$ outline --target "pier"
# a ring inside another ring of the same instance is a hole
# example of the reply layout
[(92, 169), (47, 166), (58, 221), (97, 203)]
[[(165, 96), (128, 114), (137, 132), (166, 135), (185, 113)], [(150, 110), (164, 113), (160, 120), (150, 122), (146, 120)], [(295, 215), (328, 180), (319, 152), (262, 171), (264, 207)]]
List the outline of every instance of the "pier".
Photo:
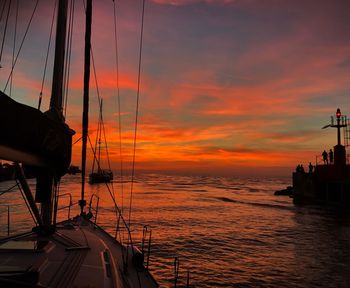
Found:
[[(323, 156), (324, 164), (316, 163), (314, 171), (305, 172), (300, 170), (293, 172), (293, 202), (296, 204), (311, 204), (332, 205), (350, 207), (350, 166), (347, 160), (346, 149), (349, 139), (349, 131), (348, 129), (350, 124), (346, 116), (341, 114), (339, 107), (335, 115), (336, 122), (332, 116), (331, 118), (331, 124), (325, 126), (322, 128), (327, 128), (329, 127), (337, 129), (337, 144), (333, 147), (332, 156), (328, 158), (328, 154), (325, 150)], [(341, 130), (343, 130), (344, 142), (343, 146), (341, 142)]]

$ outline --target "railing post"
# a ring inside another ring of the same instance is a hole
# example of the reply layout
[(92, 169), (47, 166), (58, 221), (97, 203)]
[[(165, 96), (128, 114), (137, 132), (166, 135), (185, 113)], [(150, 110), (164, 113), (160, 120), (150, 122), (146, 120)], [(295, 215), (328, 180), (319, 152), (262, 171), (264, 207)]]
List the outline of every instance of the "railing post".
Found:
[(115, 238), (117, 240), (119, 229), (120, 222), (121, 216), (119, 213), (116, 227)]
[(68, 219), (70, 219), (70, 214), (72, 203), (72, 196), (73, 195), (69, 194), (70, 198), (70, 201), (68, 209)]
[(152, 230), (149, 230), (148, 227), (150, 226), (146, 225), (143, 228), (143, 233), (141, 247), (141, 251), (144, 256), (145, 254), (145, 243), (147, 235), (148, 237), (148, 241), (147, 246), (148, 244), (147, 250), (147, 255), (146, 266), (147, 270), (149, 266), (149, 262), (150, 254), (151, 244)]
[(7, 221), (8, 219), (7, 223), (8, 221), (8, 227), (7, 231), (8, 229), (7, 233), (8, 231), (8, 237), (10, 234), (10, 207), (8, 204), (7, 215), (8, 213), (7, 217), (8, 215), (7, 219), (8, 217)]
[(177, 284), (179, 269), (179, 261), (178, 257), (175, 257), (174, 262), (174, 288), (178, 287), (177, 286)]
[(190, 283), (190, 272), (191, 271), (187, 270), (187, 279), (186, 288), (189, 288), (190, 286), (189, 287)]
[(95, 212), (96, 210), (95, 221), (95, 225), (97, 221), (97, 220), (99, 205), (99, 197), (95, 196), (97, 197), (97, 204), (96, 208)]
[(144, 225), (143, 230), (142, 242), (141, 246), (141, 250), (142, 254), (144, 254), (144, 250), (145, 242), (146, 235), (148, 231), (148, 226), (146, 225)]
[(147, 264), (146, 268), (148, 269), (149, 267), (149, 260), (150, 256), (151, 242), (152, 230), (150, 230), (149, 239), (148, 248), (147, 257), (147, 261), (146, 266)]
[[(68, 208), (68, 218), (66, 219), (70, 219), (70, 216), (71, 208), (73, 204), (73, 202), (71, 193), (63, 193), (65, 194), (57, 195), (57, 211)], [(69, 198), (69, 204), (70, 205), (66, 206), (60, 208), (58, 207), (59, 199), (65, 197), (68, 196)]]
[[(96, 194), (92, 194), (90, 198), (89, 205), (89, 212), (93, 211), (91, 210), (95, 211), (95, 223), (93, 224), (96, 224), (97, 220), (99, 205), (99, 198)], [(92, 201), (94, 197), (97, 199), (96, 209), (95, 210), (92, 206)]]

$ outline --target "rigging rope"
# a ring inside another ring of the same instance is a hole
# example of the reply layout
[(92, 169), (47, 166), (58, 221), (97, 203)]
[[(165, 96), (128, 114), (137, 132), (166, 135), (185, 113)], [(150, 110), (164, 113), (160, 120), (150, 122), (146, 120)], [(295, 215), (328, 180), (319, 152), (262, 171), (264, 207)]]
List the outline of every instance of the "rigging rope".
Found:
[[(93, 152), (94, 150), (94, 155), (95, 159), (94, 157), (92, 165), (92, 169), (91, 173), (93, 173), (95, 164), (95, 160), (96, 158), (96, 162), (99, 168), (100, 166), (99, 162), (97, 163), (97, 158), (95, 154), (96, 153), (94, 149)], [(95, 149), (97, 149), (98, 139), (98, 132), (100, 128), (100, 121), (98, 121), (97, 132), (95, 142)], [(100, 115), (99, 116), (100, 118)]]
[(50, 29), (49, 41), (48, 44), (47, 51), (46, 55), (44, 68), (42, 81), (41, 88), (39, 96), (38, 110), (40, 110), (41, 106), (43, 91), (46, 74), (46, 72), (48, 60), (50, 50), (52, 35), (53, 28), (55, 16), (57, 4), (57, 0), (55, 2), (52, 19)]
[[(109, 187), (108, 183), (105, 183), (112, 199), (114, 204), (116, 214), (119, 214), (120, 218), (123, 222), (127, 230), (129, 238), (129, 244), (130, 242), (132, 247), (133, 245), (133, 240), (132, 242), (131, 232), (129, 227), (123, 216), (121, 211), (119, 208), (115, 199), (115, 195), (114, 191), (111, 191), (110, 187)], [(97, 91), (97, 95), (99, 103), (100, 103), (101, 99), (99, 94), (98, 83), (96, 75), (96, 72), (94, 58), (93, 54), (92, 45), (90, 48), (92, 64), (93, 64), (93, 68), (95, 79)], [(93, 149), (90, 137), (87, 137), (89, 141), (91, 147), (94, 153), (94, 157), (96, 158), (96, 151)], [(126, 264), (128, 260), (128, 251), (126, 257), (126, 262), (123, 263)], [(139, 279), (139, 273), (137, 270), (137, 275)], [(84, 7), (85, 11), (85, 3), (83, 0)], [(130, 217), (129, 219), (129, 226), (130, 224)], [(112, 184), (112, 188), (113, 190), (113, 185)], [(124, 261), (124, 256), (123, 259)]]
[[(101, 98), (100, 107), (99, 121), (98, 138), (98, 158), (100, 162), (101, 159), (100, 157), (101, 153), (101, 141), (102, 125), (102, 100)], [(100, 174), (101, 170), (101, 166), (99, 165), (98, 165), (98, 171)]]
[(74, 6), (75, 1), (73, 0), (71, 2), (70, 12), (69, 23), (68, 34), (68, 38), (66, 50), (67, 50), (67, 55), (65, 63), (64, 85), (64, 89), (63, 93), (64, 99), (64, 117), (66, 117), (67, 106), (68, 98), (68, 90), (70, 74), (70, 69), (72, 46), (74, 20), (74, 16), (75, 4)]
[[(92, 47), (91, 48), (91, 58), (93, 67), (93, 71), (94, 75), (96, 88), (98, 100), (100, 106), (101, 108), (102, 97), (101, 99), (100, 92), (97, 77), (96, 69)], [(101, 120), (98, 127), (99, 130), (97, 131), (101, 131), (103, 126), (103, 130), (104, 129), (104, 125), (102, 115), (102, 110), (100, 113), (100, 120)], [(109, 168), (111, 171), (109, 155), (107, 150), (106, 150)], [(106, 149), (107, 149), (107, 144), (106, 139), (105, 137)], [(96, 140), (97, 142), (98, 134), (97, 136)], [(114, 188), (113, 190), (113, 195), (114, 193)], [(113, 184), (112, 187), (113, 189)]]
[(9, 83), (10, 77), (12, 76), (14, 68), (16, 64), (20, 53), (27, 35), (32, 21), (38, 5), (39, 1), (40, 0), (36, 0), (36, 3), (32, 13), (29, 21), (24, 35), (18, 51), (13, 65), (12, 64), (10, 75), (9, 75), (5, 86), (3, 90), (3, 92), (5, 92)]
[(34, 216), (27, 199), (24, 194), (23, 189), (21, 187), (20, 182), (19, 184), (17, 177), (15, 180), (18, 188), (20, 191), (22, 198), (23, 198), (28, 210), (29, 210), (31, 216), (36, 226), (38, 226), (38, 224), (35, 217)]
[(142, 56), (143, 38), (144, 22), (145, 0), (143, 0), (142, 13), (141, 27), (140, 36), (140, 41), (139, 58), (138, 73), (137, 94), (136, 106), (135, 121), (134, 139), (133, 152), (132, 170), (131, 181), (130, 199), (129, 206), (129, 217), (128, 221), (130, 227), (131, 211), (132, 204), (133, 188), (134, 180), (135, 168), (136, 146), (137, 132), (138, 122), (139, 106), (140, 86), (141, 70)]
[(5, 190), (0, 191), (0, 196), (8, 192), (9, 192), (18, 186), (16, 183), (15, 185), (10, 187), (11, 188), (8, 188)]
[[(8, 24), (8, 20), (11, 6), (11, 0), (9, 2), (7, 13), (5, 25), (3, 36), (1, 48), (0, 53), (0, 65), (1, 63), (2, 57), (4, 44), (6, 36), (7, 28)], [(6, 0), (4, 5), (3, 10), (5, 9), (5, 6), (7, 2), (7, 0)], [(2, 14), (1, 17), (2, 19)]]
[[(12, 66), (14, 63), (15, 50), (16, 44), (17, 33), (18, 15), (19, 1), (17, 0), (16, 1), (16, 13), (15, 20), (14, 37), (13, 42), (12, 59)], [(9, 96), (11, 99), (12, 91), (13, 79), (13, 75), (11, 75), (10, 88)]]
[(79, 142), (82, 138), (82, 137), (78, 138), (72, 145), (72, 146)]
[[(109, 155), (107, 141), (106, 136), (104, 123), (103, 119), (102, 110), (101, 113), (101, 123), (102, 129), (101, 129), (103, 133), (105, 145), (106, 153), (108, 164), (108, 166), (111, 173), (112, 171), (112, 169), (111, 168)], [(114, 189), (113, 185), (113, 181), (111, 181), (112, 190), (113, 192), (113, 196), (115, 197)]]
[(101, 117), (102, 129), (105, 145), (105, 146), (107, 157), (108, 165), (110, 171), (111, 169), (110, 161), (109, 157), (108, 148), (106, 136), (104, 123), (103, 118), (103, 116), (101, 112)]
[[(131, 244), (132, 243), (132, 239), (130, 230), (127, 223), (124, 218), (122, 214), (122, 212), (117, 204), (115, 197), (115, 193), (113, 189), (113, 182), (112, 185), (112, 191), (110, 188), (108, 184), (109, 183), (105, 183), (108, 189), (108, 191), (113, 202), (114, 203), (115, 211), (119, 215), (123, 222), (128, 232), (128, 233), (130, 240)], [(96, 85), (98, 101), (100, 104), (101, 99), (99, 91), (98, 83), (97, 79), (95, 63), (93, 54), (92, 45), (91, 48), (91, 57), (94, 75)], [(90, 137), (88, 135), (88, 140), (90, 144), (91, 148), (93, 152), (95, 161), (97, 162), (96, 156), (96, 152), (93, 147), (91, 141)], [(86, 10), (85, 2), (83, 0), (84, 10)]]
[[(100, 165), (96, 155), (96, 151), (93, 146), (90, 138), (88, 134), (88, 140), (90, 145), (91, 151), (92, 149), (93, 155), (94, 157), (93, 162), (96, 162), (98, 166), (99, 165)], [(96, 145), (95, 146), (96, 148)], [(93, 165), (94, 167), (94, 164)]]
[(121, 196), (121, 211), (123, 211), (124, 194), (123, 173), (123, 163), (122, 142), (122, 135), (121, 130), (122, 132), (121, 123), (121, 108), (119, 80), (119, 64), (118, 43), (117, 26), (116, 5), (116, 1), (113, 1), (114, 21), (114, 30), (115, 46), (116, 58), (115, 56), (116, 64), (116, 75), (117, 93), (117, 97), (118, 117), (118, 121), (119, 143), (120, 165), (120, 174)]
[[(98, 98), (99, 110), (100, 111), (99, 115), (99, 119), (100, 121), (101, 113), (101, 100), (98, 83), (96, 70), (94, 58), (92, 47), (91, 48), (90, 53), (91, 51), (91, 57), (93, 68), (94, 77), (95, 81), (97, 97)], [(98, 122), (97, 133), (95, 143), (95, 148), (97, 148), (97, 144), (99, 136), (100, 126), (101, 124), (99, 120)], [(94, 161), (93, 163), (92, 172), (94, 168)], [(100, 163), (95, 162), (99, 165), (97, 166), (100, 167)]]
[(3, 4), (0, 15), (0, 22), (2, 22), (2, 19), (4, 11), (6, 6), (7, 0), (5, 0), (3, 3)]

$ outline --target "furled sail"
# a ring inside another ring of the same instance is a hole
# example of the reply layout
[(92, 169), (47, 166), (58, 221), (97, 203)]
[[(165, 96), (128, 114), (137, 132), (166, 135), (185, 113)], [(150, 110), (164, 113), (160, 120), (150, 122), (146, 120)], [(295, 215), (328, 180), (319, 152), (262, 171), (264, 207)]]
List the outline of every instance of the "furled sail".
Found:
[(0, 159), (19, 162), (32, 166), (37, 166), (46, 167), (52, 171), (59, 177), (65, 174), (70, 164), (71, 158), (71, 151), (72, 137), (75, 132), (64, 123), (52, 119), (47, 114), (29, 106), (18, 103), (0, 91)]

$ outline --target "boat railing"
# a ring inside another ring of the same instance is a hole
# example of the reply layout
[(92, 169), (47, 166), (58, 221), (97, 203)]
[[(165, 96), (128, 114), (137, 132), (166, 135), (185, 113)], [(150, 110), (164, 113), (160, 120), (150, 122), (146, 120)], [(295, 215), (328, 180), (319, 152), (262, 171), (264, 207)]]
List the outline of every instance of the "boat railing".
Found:
[[(6, 211), (4, 213), (8, 214), (7, 215), (7, 233), (8, 237), (10, 234), (11, 226), (10, 207), (12, 206), (8, 205), (0, 205), (0, 209), (1, 207), (5, 207)], [(18, 184), (16, 182), (16, 184), (5, 190), (0, 192), (0, 196), (8, 192), (9, 192), (15, 188), (18, 188)], [(1, 215), (3, 212), (1, 208), (0, 213)]]
[(177, 286), (177, 283), (179, 275), (179, 265), (180, 267), (179, 259), (180, 258), (176, 257), (174, 259), (174, 288), (178, 287)]
[(68, 205), (57, 208), (57, 211), (63, 210), (68, 208), (68, 218), (66, 219), (70, 219), (70, 216), (71, 208), (74, 204), (73, 205), (72, 197), (71, 193), (63, 193), (65, 194), (58, 195), (57, 198), (57, 203), (60, 198), (69, 197), (69, 203)]
[[(18, 205), (8, 205), (0, 204), (0, 217), (1, 221), (0, 224), (1, 228), (0, 233), (0, 240), (3, 241), (9, 237), (13, 237), (11, 235), (15, 234), (18, 235), (24, 232), (22, 231), (18, 231), (16, 228), (16, 223), (13, 225), (12, 221), (13, 222), (17, 222), (16, 221), (16, 216), (18, 210), (18, 206), (13, 209), (10, 208)], [(14, 226), (15, 228), (12, 229), (12, 226)], [(15, 215), (13, 218), (12, 215)]]
[[(90, 214), (94, 217), (94, 221), (95, 225), (97, 223), (97, 219), (99, 207), (99, 202), (100, 198), (96, 194), (92, 194), (90, 198), (89, 205), (89, 214)], [(93, 200), (96, 199), (96, 205), (97, 206), (93, 207)], [(94, 212), (96, 213), (93, 213)]]
[(146, 266), (147, 270), (149, 266), (149, 262), (151, 245), (152, 234), (152, 230), (150, 230), (148, 225), (145, 225), (143, 228), (143, 233), (142, 240), (141, 251), (143, 255), (146, 255), (146, 247), (145, 247), (147, 244), (147, 256), (145, 264), (146, 264)]
[(10, 207), (8, 204), (7, 209), (8, 207), (7, 212), (7, 229), (8, 227), (7, 231), (8, 237), (10, 234)]
[[(114, 208), (113, 210), (117, 219), (117, 222), (115, 226), (115, 230), (114, 239), (126, 248), (123, 252), (123, 257), (124, 269), (127, 269), (128, 264), (130, 258), (132, 262), (136, 259), (139, 265), (139, 259), (144, 259), (144, 253), (137, 249), (137, 248), (134, 244), (130, 227), (126, 220), (124, 218), (123, 214), (121, 210), (118, 206), (108, 183), (105, 184), (108, 190), (112, 200), (114, 203)], [(146, 266), (145, 268), (148, 268), (149, 262), (150, 247), (151, 238), (151, 234), (149, 234), (150, 230), (147, 229), (149, 237), (148, 242), (148, 252)], [(143, 254), (143, 257), (139, 257), (141, 253)], [(144, 260), (142, 260), (142, 265), (144, 264)]]
[[(132, 247), (133, 245), (133, 240), (132, 242), (131, 232), (128, 225), (127, 224), (119, 210), (117, 210), (118, 216), (117, 222), (115, 228), (115, 233), (114, 238), (122, 244), (124, 244), (127, 246), (131, 245)], [(121, 232), (125, 232), (125, 230), (127, 234), (127, 238), (125, 242), (125, 238), (124, 235), (126, 234)]]
[(7, 208), (3, 209), (0, 209), (1, 214), (6, 213), (7, 215), (7, 236), (11, 235), (10, 234), (11, 227), (10, 206), (10, 205), (1, 205), (0, 208), (5, 207)]
[[(122, 244), (122, 245), (126, 247), (126, 253), (123, 255), (124, 267), (126, 270), (129, 262), (129, 258), (133, 262), (134, 262), (135, 258), (138, 263), (136, 265), (140, 264), (144, 265), (144, 251), (140, 251), (134, 244), (130, 228), (126, 221), (125, 220), (119, 208), (117, 207), (116, 206), (116, 210), (118, 214), (118, 217), (116, 225), (115, 236), (114, 235), (115, 240)], [(149, 262), (150, 244), (151, 238), (149, 238), (148, 252), (146, 268), (148, 269)], [(141, 255), (142, 253), (142, 258), (138, 257), (140, 253)], [(139, 263), (139, 259), (142, 259), (142, 263)], [(125, 236), (126, 233), (126, 238)]]
[[(178, 284), (179, 275), (180, 265), (180, 259), (177, 257), (175, 257), (174, 260), (174, 288), (176, 288)], [(189, 288), (190, 286), (190, 272), (191, 271), (187, 270), (186, 277), (186, 284), (185, 286), (181, 285), (181, 287), (184, 287)]]

